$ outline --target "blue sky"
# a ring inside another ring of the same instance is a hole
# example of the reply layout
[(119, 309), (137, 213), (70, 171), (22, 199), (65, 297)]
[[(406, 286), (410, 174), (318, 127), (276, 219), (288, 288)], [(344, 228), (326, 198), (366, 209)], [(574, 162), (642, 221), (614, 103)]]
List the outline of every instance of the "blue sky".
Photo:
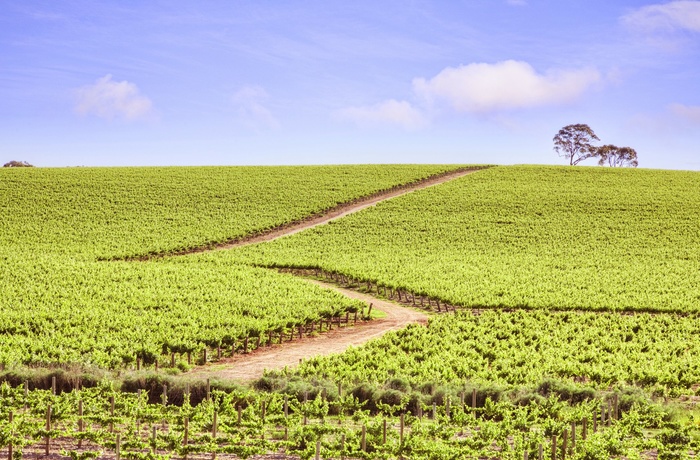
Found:
[(21, 1), (2, 1), (0, 13), (0, 161), (23, 160), (40, 166), (249, 164), (426, 163), (566, 164), (553, 150), (552, 138), (563, 125), (587, 122), (603, 142), (636, 148), (641, 167), (700, 170), (700, 1), (539, 1), (535, 0), (409, 1), (148, 1)]

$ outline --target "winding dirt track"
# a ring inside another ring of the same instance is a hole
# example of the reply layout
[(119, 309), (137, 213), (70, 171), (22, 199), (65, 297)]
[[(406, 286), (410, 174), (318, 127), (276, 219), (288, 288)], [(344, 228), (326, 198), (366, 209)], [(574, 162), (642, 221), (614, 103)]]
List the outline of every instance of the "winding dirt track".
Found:
[(372, 296), (314, 280), (308, 280), (323, 287), (335, 290), (348, 297), (361, 300), (373, 304), (373, 309), (377, 309), (385, 313), (386, 317), (366, 322), (358, 322), (356, 326), (337, 328), (313, 337), (309, 337), (280, 345), (262, 348), (246, 355), (238, 355), (233, 358), (225, 358), (217, 364), (197, 367), (189, 373), (196, 378), (215, 378), (245, 382), (262, 377), (264, 369), (276, 370), (297, 365), (301, 359), (317, 356), (323, 356), (344, 351), (351, 346), (357, 346), (382, 335), (389, 331), (400, 329), (409, 324), (415, 323), (426, 324), (428, 317), (420, 311), (376, 298)]
[[(385, 313), (387, 317), (360, 323), (353, 327), (345, 327), (292, 342), (261, 349), (246, 355), (238, 355), (232, 358), (226, 358), (216, 364), (198, 367), (191, 371), (190, 375), (201, 378), (215, 378), (245, 382), (262, 377), (264, 369), (274, 370), (297, 365), (301, 359), (339, 353), (351, 346), (361, 345), (392, 330), (400, 329), (412, 323), (427, 323), (427, 316), (422, 312), (365, 294), (318, 281), (308, 280), (323, 287), (335, 290), (348, 297), (374, 304), (374, 308)], [(323, 214), (267, 232), (213, 247), (190, 250), (188, 253), (227, 249), (272, 240), (318, 226), (375, 205), (380, 202), (418, 190), (441, 184), (477, 171), (482, 168), (462, 169), (430, 177), (424, 180), (338, 206)]]
[(174, 256), (228, 249), (272, 240), (297, 233), (326, 223), (375, 205), (380, 202), (418, 190), (443, 183), (466, 175), (485, 168), (484, 166), (474, 168), (461, 168), (434, 175), (418, 181), (396, 187), (345, 203), (340, 204), (328, 210), (275, 228), (226, 242), (196, 247), (177, 252), (152, 254), (133, 258), (128, 258), (125, 260), (147, 260), (160, 257)]

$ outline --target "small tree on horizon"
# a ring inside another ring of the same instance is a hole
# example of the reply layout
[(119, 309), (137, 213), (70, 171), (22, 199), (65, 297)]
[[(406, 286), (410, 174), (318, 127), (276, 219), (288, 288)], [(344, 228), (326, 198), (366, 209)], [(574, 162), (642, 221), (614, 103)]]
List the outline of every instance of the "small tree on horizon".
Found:
[(609, 143), (608, 145), (604, 145), (596, 149), (596, 155), (599, 159), (598, 163), (601, 167), (606, 164), (611, 167), (638, 167), (638, 162), (637, 153), (633, 148), (627, 147), (618, 147)]
[(25, 161), (24, 162), (20, 161), (14, 161), (14, 160), (4, 164), (3, 167), (32, 167), (34, 166)]
[(572, 124), (562, 128), (553, 139), (554, 143), (554, 149), (561, 157), (568, 158), (571, 165), (575, 165), (584, 160), (596, 156), (596, 148), (590, 143), (600, 140), (593, 131), (587, 124)]

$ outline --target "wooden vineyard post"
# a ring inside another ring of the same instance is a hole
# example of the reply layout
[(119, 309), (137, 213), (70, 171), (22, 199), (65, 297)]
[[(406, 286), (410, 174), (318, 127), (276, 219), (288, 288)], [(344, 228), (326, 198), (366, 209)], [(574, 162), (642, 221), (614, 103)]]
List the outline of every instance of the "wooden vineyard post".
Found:
[(206, 401), (210, 401), (210, 392), (211, 394), (210, 380), (211, 379), (207, 378), (206, 385)]
[(433, 402), (432, 406), (432, 410), (431, 417), (434, 421), (436, 418), (436, 402)]
[(25, 402), (24, 404), (24, 408), (25, 412), (28, 408), (27, 403), (28, 398), (29, 388), (28, 380), (25, 380), (24, 383), (24, 398)]
[(162, 390), (162, 405), (165, 407), (167, 404), (167, 399), (168, 401), (167, 394), (167, 384), (164, 384)]
[(543, 446), (540, 442), (538, 449), (538, 460), (543, 460)]
[(371, 313), (373, 306), (373, 305), (371, 302), (369, 308), (367, 315), (367, 318), (370, 319), (371, 319)]
[(361, 437), (361, 449), (364, 453), (365, 452), (367, 451), (366, 446), (366, 425), (363, 424), (362, 426)]
[(566, 458), (567, 453), (568, 441), (568, 431), (565, 429), (562, 434), (562, 459)]
[(354, 313), (353, 325), (356, 325), (358, 317), (358, 312), (356, 309)]
[(445, 413), (447, 418), (449, 419), (450, 417), (450, 397), (448, 396), (445, 401)]
[(346, 436), (344, 433), (341, 437), (340, 457), (342, 459), (340, 460), (345, 460), (345, 450)]
[(256, 342), (256, 350), (260, 348), (261, 340), (261, 334), (258, 334)]
[(593, 432), (596, 433), (597, 431), (597, 409), (594, 408), (593, 413), (592, 422), (593, 420)]
[(54, 376), (52, 376), (52, 394), (55, 396), (57, 392), (56, 377)]
[(387, 434), (387, 421), (385, 418), (383, 421), (382, 441), (382, 445), (384, 445), (386, 444)]
[(615, 420), (619, 420), (619, 402), (618, 395), (616, 392), (613, 399), (614, 411), (613, 415)]
[(266, 413), (266, 403), (265, 401), (261, 401), (261, 419), (263, 424), (265, 423)]
[(320, 449), (321, 443), (318, 439), (316, 442), (315, 453), (315, 460), (320, 460)]
[(243, 349), (243, 353), (246, 354), (247, 354), (248, 350), (248, 344), (249, 338), (247, 335), (244, 340)]
[(157, 447), (157, 429), (155, 425), (152, 428), (152, 451), (153, 455), (156, 455)]
[[(11, 439), (13, 432), (12, 428), (13, 420), (13, 413), (11, 410), (8, 415), (8, 421), (10, 425), (10, 439)], [(13, 445), (11, 441), (10, 441), (8, 445), (8, 460), (13, 460)]]
[(242, 408), (239, 404), (237, 407), (237, 423), (240, 427), (242, 420)]
[[(84, 430), (83, 406), (83, 402), (82, 399), (78, 401), (78, 429), (81, 434)], [(82, 446), (82, 440), (80, 437), (78, 440), (78, 448), (80, 449)]]
[(556, 460), (557, 440), (557, 436), (555, 435), (552, 436), (551, 449), (551, 460)]
[(588, 420), (585, 416), (582, 420), (582, 434), (581, 432), (582, 440), (584, 440), (584, 442), (587, 438), (587, 425)]
[(404, 413), (401, 413), (400, 416), (400, 445), (403, 445), (404, 439), (404, 434), (405, 420)]
[(171, 368), (175, 368), (176, 366), (176, 356), (174, 352), (171, 352)]
[(47, 408), (46, 415), (46, 421), (45, 428), (47, 432), (47, 436), (45, 438), (45, 455), (49, 456), (50, 452), (50, 437), (48, 433), (51, 429), (51, 406), (50, 404)]
[(141, 359), (142, 358), (138, 357), (136, 359), (136, 365), (137, 371), (140, 371), (141, 369)]
[(120, 460), (121, 458), (121, 434), (118, 433), (116, 436), (116, 440), (115, 453), (116, 460)]
[(272, 346), (273, 339), (272, 336), (272, 330), (269, 330), (268, 333), (268, 338), (267, 345), (268, 347)]
[(204, 365), (206, 364), (208, 360), (207, 351), (207, 347), (205, 346), (203, 350), (202, 363)]
[(158, 372), (159, 368), (159, 363), (157, 357), (156, 360), (154, 362), (154, 368), (155, 372)]
[(571, 451), (575, 453), (576, 443), (576, 423), (572, 421), (571, 426)]

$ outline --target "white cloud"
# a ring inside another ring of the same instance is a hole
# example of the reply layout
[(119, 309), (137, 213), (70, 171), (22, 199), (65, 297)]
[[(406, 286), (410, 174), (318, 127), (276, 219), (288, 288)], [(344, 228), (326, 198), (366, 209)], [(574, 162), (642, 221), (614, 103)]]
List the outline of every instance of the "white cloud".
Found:
[(676, 116), (691, 122), (691, 123), (700, 125), (700, 106), (689, 106), (681, 104), (673, 104), (669, 106), (669, 110)]
[(279, 126), (279, 123), (272, 113), (262, 102), (270, 98), (268, 94), (261, 86), (246, 86), (237, 91), (232, 97), (232, 101), (237, 108), (242, 123), (246, 126), (253, 129), (270, 128), (275, 128)]
[(139, 90), (136, 85), (127, 81), (115, 82), (110, 74), (98, 79), (94, 84), (85, 86), (76, 90), (77, 102), (75, 109), (80, 115), (94, 115), (101, 118), (110, 119), (120, 118), (128, 120), (148, 119), (154, 115), (153, 105), (150, 99), (140, 94)]
[(339, 118), (355, 122), (359, 125), (366, 126), (381, 124), (390, 124), (397, 125), (406, 129), (414, 129), (419, 128), (425, 125), (427, 121), (420, 111), (412, 106), (409, 102), (390, 99), (372, 106), (354, 107), (349, 107), (341, 110), (336, 113)]
[(594, 84), (602, 79), (597, 70), (588, 68), (573, 70), (555, 70), (539, 75), (527, 62), (509, 60), (493, 64), (483, 63), (475, 63), (454, 68), (448, 66), (432, 79), (417, 78), (412, 81), (415, 93), (431, 104), (437, 102), (445, 102), (458, 112), (481, 113), (488, 113), (515, 109), (564, 104), (575, 100)]
[(700, 1), (680, 0), (662, 4), (655, 4), (642, 7), (622, 17), (623, 24), (636, 31), (645, 33), (664, 32), (673, 32), (681, 30), (685, 30), (695, 32), (700, 32)]

